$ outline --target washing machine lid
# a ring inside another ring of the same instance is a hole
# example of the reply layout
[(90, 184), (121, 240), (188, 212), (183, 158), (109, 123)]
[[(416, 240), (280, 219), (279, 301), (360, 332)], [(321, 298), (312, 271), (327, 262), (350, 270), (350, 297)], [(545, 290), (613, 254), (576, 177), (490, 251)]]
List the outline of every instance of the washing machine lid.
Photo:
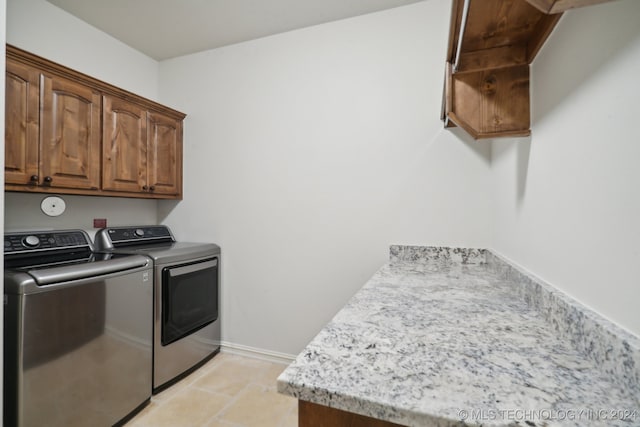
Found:
[(156, 265), (165, 264), (174, 264), (184, 262), (189, 262), (207, 258), (215, 257), (220, 255), (220, 248), (217, 244), (207, 243), (183, 242), (174, 242), (169, 244), (143, 245), (131, 246), (113, 249), (113, 253), (130, 254), (138, 254), (150, 257)]
[(47, 231), (12, 233), (4, 234), (5, 293), (25, 293), (28, 289), (35, 290), (39, 287), (76, 281), (135, 269), (146, 266), (150, 262), (148, 258), (140, 255), (110, 254), (97, 254), (92, 251), (92, 246), (88, 236), (83, 230), (62, 230), (58, 231)]

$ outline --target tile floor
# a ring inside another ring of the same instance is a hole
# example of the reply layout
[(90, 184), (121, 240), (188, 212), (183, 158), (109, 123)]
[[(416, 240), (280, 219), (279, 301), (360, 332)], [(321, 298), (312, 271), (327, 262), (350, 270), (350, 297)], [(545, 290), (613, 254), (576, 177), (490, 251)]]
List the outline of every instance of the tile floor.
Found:
[(153, 396), (149, 405), (125, 426), (128, 427), (297, 427), (297, 399), (276, 393), (276, 378), (287, 366), (227, 353), (220, 353), (202, 367), (184, 379), (158, 394)]

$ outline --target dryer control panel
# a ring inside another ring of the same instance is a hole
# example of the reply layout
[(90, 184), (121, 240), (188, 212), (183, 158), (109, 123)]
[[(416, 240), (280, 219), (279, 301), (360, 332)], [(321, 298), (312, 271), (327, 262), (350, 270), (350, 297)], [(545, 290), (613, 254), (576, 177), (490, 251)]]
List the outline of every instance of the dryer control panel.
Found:
[(101, 250), (109, 250), (116, 248), (133, 245), (156, 243), (170, 243), (176, 241), (167, 226), (159, 226), (114, 227), (105, 228), (98, 231), (95, 239), (97, 248)]

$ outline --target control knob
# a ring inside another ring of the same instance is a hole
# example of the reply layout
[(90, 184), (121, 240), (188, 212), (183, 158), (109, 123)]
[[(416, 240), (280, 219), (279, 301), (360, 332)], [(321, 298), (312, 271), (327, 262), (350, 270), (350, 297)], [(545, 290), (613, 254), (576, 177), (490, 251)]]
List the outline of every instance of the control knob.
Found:
[(139, 228), (135, 230), (135, 235), (139, 237), (143, 237), (144, 235), (144, 230)]
[(22, 239), (23, 246), (30, 248), (34, 248), (38, 246), (40, 242), (40, 240), (37, 236), (33, 235), (29, 235)]

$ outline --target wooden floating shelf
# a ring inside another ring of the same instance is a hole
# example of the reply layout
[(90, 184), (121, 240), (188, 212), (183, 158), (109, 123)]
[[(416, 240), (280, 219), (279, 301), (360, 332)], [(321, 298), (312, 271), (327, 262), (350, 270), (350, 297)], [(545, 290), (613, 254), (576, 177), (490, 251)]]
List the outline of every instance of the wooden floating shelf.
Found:
[(530, 65), (560, 19), (564, 10), (612, 0), (453, 0), (445, 76), (442, 115), (446, 127), (460, 126), (475, 139), (505, 137), (522, 137), (530, 135)]
[(526, 0), (532, 5), (539, 9), (542, 12), (551, 14), (563, 12), (570, 9), (608, 2), (613, 0)]
[(469, 0), (466, 8), (463, 0), (453, 0), (446, 73), (443, 118), (447, 127), (460, 126), (475, 139), (503, 137), (530, 136), (530, 98), (529, 87), (530, 77), (529, 66), (560, 18), (561, 14), (550, 15), (543, 13), (524, 0)]

